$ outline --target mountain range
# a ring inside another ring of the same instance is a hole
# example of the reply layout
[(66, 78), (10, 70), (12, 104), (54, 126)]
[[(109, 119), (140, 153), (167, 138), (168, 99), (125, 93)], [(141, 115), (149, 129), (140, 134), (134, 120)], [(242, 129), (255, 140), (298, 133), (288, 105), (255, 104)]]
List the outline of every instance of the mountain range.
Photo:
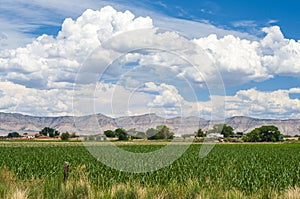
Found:
[[(61, 132), (76, 132), (81, 135), (96, 134), (102, 133), (105, 130), (109, 129), (113, 130), (117, 128), (131, 129), (134, 128), (139, 131), (145, 131), (150, 128), (154, 128), (158, 125), (165, 124), (174, 132), (178, 134), (191, 134), (201, 127), (204, 131), (212, 128), (213, 124), (220, 123), (217, 121), (211, 121), (192, 116), (183, 118), (179, 117), (166, 119), (155, 114), (148, 114), (136, 116), (127, 116), (115, 118), (110, 117), (100, 114), (74, 117), (72, 116), (50, 117), (43, 117), (24, 115), (16, 113), (0, 113), (0, 135), (6, 135), (11, 132), (27, 133), (32, 134), (36, 133), (45, 127), (55, 128)], [(295, 135), (300, 133), (298, 129), (300, 125), (300, 119), (275, 120), (271, 119), (260, 119), (242, 116), (236, 116), (225, 119), (225, 124), (232, 126), (235, 132), (248, 132), (255, 128), (265, 125), (274, 125), (278, 127), (282, 134)]]

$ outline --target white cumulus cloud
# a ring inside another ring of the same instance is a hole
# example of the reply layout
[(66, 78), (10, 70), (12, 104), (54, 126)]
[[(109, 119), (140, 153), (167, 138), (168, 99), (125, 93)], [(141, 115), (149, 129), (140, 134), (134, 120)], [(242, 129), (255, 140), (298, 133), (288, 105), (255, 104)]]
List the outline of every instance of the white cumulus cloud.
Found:
[(294, 93), (298, 93), (300, 90), (299, 88), (292, 88), (288, 90), (279, 90), (267, 92), (268, 91), (260, 91), (253, 88), (251, 89), (238, 91), (234, 96), (226, 96), (226, 107), (227, 111), (226, 112), (228, 116), (232, 116), (241, 115), (251, 116), (259, 118), (280, 118), (284, 119), (289, 118), (300, 118), (300, 99), (292, 99), (288, 94)]
[(223, 76), (224, 82), (228, 85), (238, 85), (252, 80), (257, 81), (262, 81), (271, 78), (275, 75), (286, 75), (299, 76), (300, 72), (300, 41), (296, 41), (292, 39), (286, 39), (278, 26), (268, 27), (262, 29), (267, 34), (264, 38), (252, 41), (250, 40), (240, 38), (232, 35), (228, 35), (220, 38), (213, 34), (212, 35), (194, 40), (198, 45), (205, 49), (208, 54), (219, 68)]

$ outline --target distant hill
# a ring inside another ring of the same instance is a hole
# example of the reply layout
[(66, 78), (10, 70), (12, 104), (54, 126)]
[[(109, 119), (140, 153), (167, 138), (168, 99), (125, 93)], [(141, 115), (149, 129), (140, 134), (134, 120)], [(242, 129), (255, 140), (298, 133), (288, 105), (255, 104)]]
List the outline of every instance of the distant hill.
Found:
[[(105, 130), (119, 128), (119, 127), (127, 129), (136, 128), (136, 130), (145, 131), (149, 128), (154, 127), (158, 125), (165, 124), (173, 131), (180, 134), (190, 134), (194, 132), (199, 128), (206, 130), (210, 128), (214, 122), (195, 117), (191, 117), (181, 118), (179, 117), (168, 119), (163, 118), (154, 114), (148, 114), (137, 116), (130, 116), (114, 118), (109, 117), (102, 114), (92, 115), (77, 117), (68, 116), (56, 117), (38, 117), (25, 115), (14, 113), (0, 113), (0, 135), (6, 135), (10, 132), (16, 131), (20, 133), (36, 133), (45, 127), (51, 127), (57, 129), (61, 132), (76, 132), (80, 134), (101, 133)], [(297, 129), (300, 125), (300, 120), (296, 119), (282, 120), (260, 119), (252, 118), (251, 117), (237, 116), (237, 117), (226, 118), (226, 124), (232, 126), (236, 132), (248, 132), (257, 127), (264, 125), (274, 125), (278, 127), (283, 134), (295, 135), (299, 133)]]
[(298, 127), (300, 127), (300, 119), (289, 119), (285, 120), (269, 119), (260, 119), (242, 116), (235, 116), (237, 117), (233, 117), (226, 119), (226, 124), (227, 124), (233, 127), (236, 132), (248, 132), (255, 128), (265, 125), (272, 125), (277, 126), (282, 134), (293, 135), (300, 134), (299, 130), (298, 132)]

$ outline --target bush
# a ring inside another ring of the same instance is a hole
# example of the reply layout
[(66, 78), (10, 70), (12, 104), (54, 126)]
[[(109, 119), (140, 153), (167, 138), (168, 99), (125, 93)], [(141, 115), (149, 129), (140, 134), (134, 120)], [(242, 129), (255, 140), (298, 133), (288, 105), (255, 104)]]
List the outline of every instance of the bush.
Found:
[(104, 130), (104, 135), (107, 137), (111, 138), (116, 137), (116, 133), (114, 131), (110, 130), (106, 130), (105, 132)]
[(70, 134), (67, 132), (63, 133), (61, 135), (61, 140), (65, 141), (69, 139), (70, 138)]
[(121, 128), (119, 128), (115, 130), (115, 134), (117, 135), (119, 140), (128, 140), (128, 136), (125, 130)]
[(44, 128), (38, 133), (45, 136), (54, 137), (58, 136), (60, 135), (60, 131), (59, 133), (58, 131), (54, 129), (49, 127), (46, 127)]
[(195, 131), (196, 137), (205, 137), (206, 135), (200, 127), (196, 133)]
[(76, 132), (74, 132), (70, 134), (70, 138), (75, 138), (80, 137), (76, 135)]
[(193, 142), (203, 142), (205, 138), (201, 137), (198, 137), (194, 138)]
[(149, 140), (167, 139), (173, 139), (174, 137), (174, 135), (166, 125), (160, 125), (156, 127), (156, 129), (151, 128), (146, 131), (146, 134)]

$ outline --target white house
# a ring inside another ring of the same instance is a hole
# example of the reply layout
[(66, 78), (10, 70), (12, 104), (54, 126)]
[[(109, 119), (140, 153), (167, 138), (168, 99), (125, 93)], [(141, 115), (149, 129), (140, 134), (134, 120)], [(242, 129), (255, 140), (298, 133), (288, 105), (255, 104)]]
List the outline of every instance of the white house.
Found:
[(222, 138), (225, 136), (219, 133), (211, 133), (207, 135), (207, 138)]

